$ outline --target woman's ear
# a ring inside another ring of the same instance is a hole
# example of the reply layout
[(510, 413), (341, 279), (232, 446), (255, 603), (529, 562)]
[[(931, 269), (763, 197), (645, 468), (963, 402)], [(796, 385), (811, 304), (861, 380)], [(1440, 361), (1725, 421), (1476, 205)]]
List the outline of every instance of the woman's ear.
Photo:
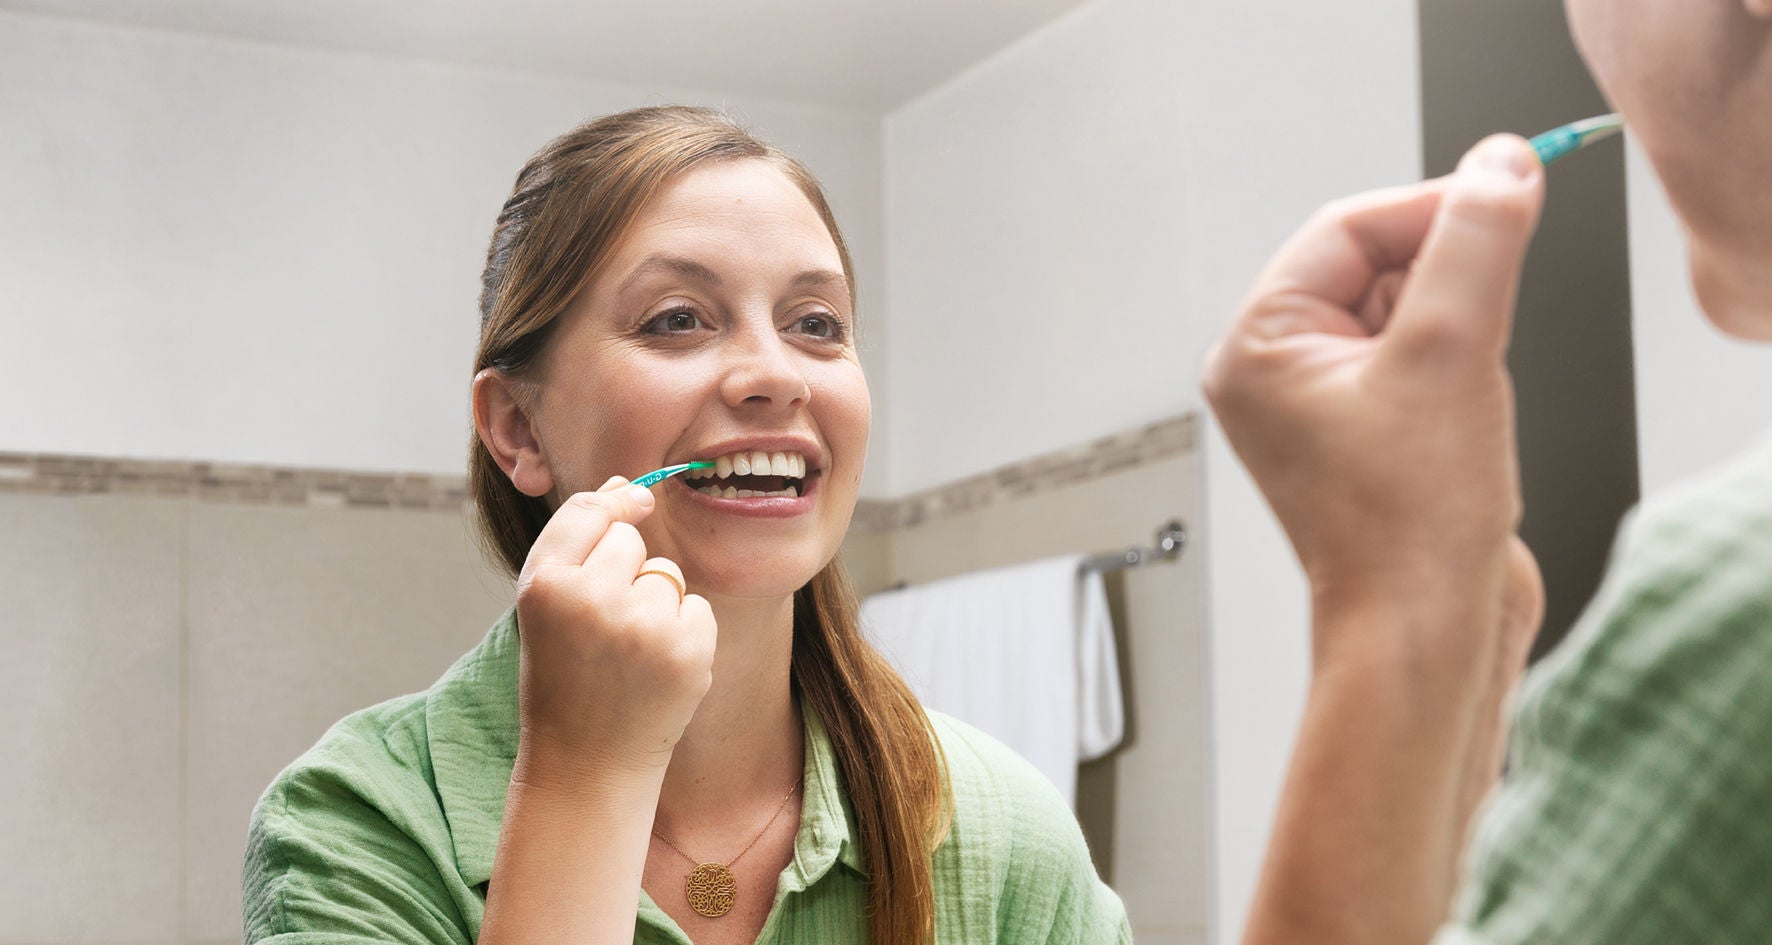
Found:
[(481, 443), (519, 491), (529, 496), (540, 497), (551, 491), (554, 483), (521, 390), (521, 382), (494, 368), (485, 368), (473, 379), (471, 400), (475, 427)]

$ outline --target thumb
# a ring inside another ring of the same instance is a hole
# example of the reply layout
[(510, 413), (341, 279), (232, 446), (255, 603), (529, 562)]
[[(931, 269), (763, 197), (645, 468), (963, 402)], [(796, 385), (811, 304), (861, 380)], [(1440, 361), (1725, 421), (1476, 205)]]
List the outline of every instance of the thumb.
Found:
[(1468, 152), (1451, 178), (1434, 221), (1399, 296), (1388, 334), (1396, 354), (1413, 359), (1465, 361), (1482, 353), (1500, 358), (1507, 348), (1522, 264), (1542, 208), (1544, 174), (1535, 153), (1523, 138), (1499, 134), (1484, 140)]
[(646, 517), (655, 505), (655, 497), (649, 488), (631, 484), (627, 478), (617, 475), (605, 481), (597, 490), (597, 494), (613, 496), (615, 503), (607, 506), (616, 519), (634, 524)]

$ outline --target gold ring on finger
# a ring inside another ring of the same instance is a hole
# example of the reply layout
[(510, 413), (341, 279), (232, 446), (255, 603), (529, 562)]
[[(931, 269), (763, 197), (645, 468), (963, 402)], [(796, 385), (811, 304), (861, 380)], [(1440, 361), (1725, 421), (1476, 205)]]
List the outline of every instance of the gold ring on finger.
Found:
[(680, 578), (668, 571), (654, 568), (648, 568), (638, 572), (635, 580), (637, 581), (639, 576), (648, 575), (656, 575), (667, 579), (678, 592), (680, 605), (686, 597), (686, 587)]

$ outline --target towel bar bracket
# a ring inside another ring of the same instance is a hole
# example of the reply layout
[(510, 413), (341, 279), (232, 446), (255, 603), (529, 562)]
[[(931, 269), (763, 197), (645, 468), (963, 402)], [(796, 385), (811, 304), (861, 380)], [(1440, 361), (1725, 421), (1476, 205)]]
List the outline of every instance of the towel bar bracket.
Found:
[[(1180, 519), (1171, 519), (1157, 530), (1152, 547), (1130, 547), (1118, 552), (1099, 554), (1083, 560), (1079, 566), (1079, 572), (1099, 571), (1104, 572), (1136, 567), (1151, 563), (1178, 558), (1185, 550), (1188, 540), (1187, 528)], [(902, 580), (893, 584), (887, 589), (892, 591), (903, 590), (909, 585)]]
[(1178, 518), (1166, 523), (1157, 530), (1152, 547), (1131, 547), (1122, 551), (1098, 555), (1085, 560), (1080, 567), (1085, 571), (1110, 571), (1139, 566), (1149, 563), (1176, 558), (1185, 550), (1188, 538), (1185, 524)]

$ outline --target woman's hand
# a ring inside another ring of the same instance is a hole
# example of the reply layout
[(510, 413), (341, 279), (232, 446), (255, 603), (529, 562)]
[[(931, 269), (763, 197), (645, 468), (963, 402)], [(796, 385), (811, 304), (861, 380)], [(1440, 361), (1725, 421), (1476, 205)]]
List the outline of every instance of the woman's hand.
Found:
[(1521, 514), (1512, 384), (1504, 365), (1520, 270), (1541, 207), (1543, 174), (1526, 142), (1510, 137), (1483, 141), (1451, 177), (1340, 201), (1317, 214), (1271, 261), (1206, 368), (1206, 392), (1233, 446), (1275, 511), (1310, 579), (1313, 605), (1313, 681), (1245, 942), (1425, 944), (1447, 912), (1468, 821), (1494, 775), (1503, 731), (1500, 714), (1542, 615), (1543, 591), (1535, 561), (1515, 534)]
[(640, 572), (654, 568), (682, 578), (677, 566), (664, 558), (650, 559), (635, 525), (654, 509), (653, 495), (616, 477), (595, 493), (577, 493), (560, 506), (533, 545), (519, 579), (517, 607), (521, 649), (519, 696), (521, 733), (479, 940), (483, 945), (537, 942), (617, 943), (633, 941), (641, 884), (659, 793), (672, 751), (710, 685), (716, 633), (713, 614), (704, 598), (683, 596), (671, 578)]
[[(1451, 177), (1347, 199), (1325, 207), (1279, 251), (1255, 284), (1238, 319), (1209, 358), (1205, 391), (1233, 446), (1272, 506), (1310, 579), (1317, 609), (1344, 610), (1499, 597), (1511, 575), (1510, 544), (1521, 515), (1513, 394), (1505, 360), (1520, 270), (1542, 201), (1542, 171), (1528, 146), (1518, 138), (1498, 137), (1479, 144)], [(1318, 639), (1318, 663), (1359, 647), (1356, 641)]]
[(710, 684), (716, 637), (715, 619), (705, 598), (683, 595), (669, 577), (640, 572), (660, 569), (683, 581), (679, 568), (666, 558), (647, 559), (645, 545), (635, 525), (653, 511), (654, 496), (616, 476), (595, 493), (577, 493), (561, 505), (535, 542), (518, 581), (517, 608), (522, 651), (520, 689), (522, 777), (555, 774), (601, 778), (628, 773), (660, 775)]

